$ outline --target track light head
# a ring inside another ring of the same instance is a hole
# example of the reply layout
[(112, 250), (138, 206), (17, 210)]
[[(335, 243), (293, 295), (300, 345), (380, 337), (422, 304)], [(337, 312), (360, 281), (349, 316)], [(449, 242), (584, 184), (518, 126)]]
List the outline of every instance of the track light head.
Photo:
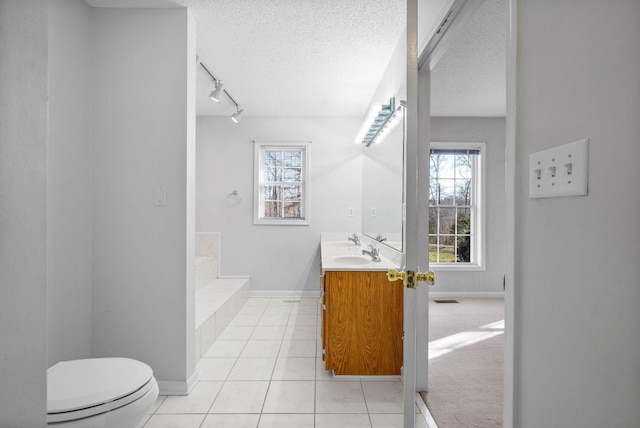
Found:
[(237, 112), (231, 115), (230, 117), (233, 122), (237, 124), (240, 122), (240, 117), (243, 111), (241, 108), (237, 107)]
[(221, 102), (221, 98), (223, 91), (223, 85), (222, 81), (218, 80), (217, 79), (215, 89), (210, 93), (209, 98), (213, 101), (219, 103)]

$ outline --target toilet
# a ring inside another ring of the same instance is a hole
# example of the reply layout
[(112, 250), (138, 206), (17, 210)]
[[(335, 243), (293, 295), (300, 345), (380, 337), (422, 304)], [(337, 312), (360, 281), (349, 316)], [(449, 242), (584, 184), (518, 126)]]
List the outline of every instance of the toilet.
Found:
[(158, 395), (158, 385), (149, 366), (139, 361), (127, 358), (94, 358), (59, 362), (47, 370), (47, 426), (59, 428), (106, 428), (110, 427), (129, 428), (136, 428), (151, 408)]

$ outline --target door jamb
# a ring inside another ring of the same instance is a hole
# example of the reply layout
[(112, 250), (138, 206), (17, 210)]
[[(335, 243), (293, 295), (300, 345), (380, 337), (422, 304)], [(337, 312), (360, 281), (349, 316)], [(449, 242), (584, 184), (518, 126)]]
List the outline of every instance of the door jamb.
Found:
[(515, 286), (515, 276), (516, 272), (515, 261), (515, 229), (516, 207), (515, 202), (517, 146), (516, 142), (517, 128), (517, 82), (518, 0), (507, 0), (507, 21), (506, 92), (505, 145), (505, 190), (506, 212), (505, 289), (504, 381), (503, 426), (507, 428), (515, 427), (515, 365), (516, 357), (515, 330), (517, 326), (516, 313), (516, 304), (517, 290)]

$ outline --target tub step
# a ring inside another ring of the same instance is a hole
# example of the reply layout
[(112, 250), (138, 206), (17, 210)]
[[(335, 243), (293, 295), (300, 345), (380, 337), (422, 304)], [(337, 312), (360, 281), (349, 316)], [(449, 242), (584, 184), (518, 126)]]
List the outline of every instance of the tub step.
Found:
[(195, 331), (196, 349), (195, 356), (197, 362), (219, 336), (248, 300), (250, 282), (249, 278), (217, 278), (209, 284), (196, 290), (195, 313), (196, 311)]

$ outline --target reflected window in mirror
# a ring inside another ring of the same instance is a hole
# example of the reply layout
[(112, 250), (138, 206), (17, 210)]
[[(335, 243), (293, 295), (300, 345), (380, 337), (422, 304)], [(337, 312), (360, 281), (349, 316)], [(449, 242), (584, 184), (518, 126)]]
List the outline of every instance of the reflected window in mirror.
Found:
[(267, 225), (309, 225), (308, 200), (308, 172), (309, 142), (260, 142), (256, 141), (254, 150), (255, 164), (255, 183), (254, 224)]
[(484, 201), (484, 177), (483, 158), (486, 147), (486, 143), (447, 143), (431, 142), (430, 158), (429, 215), (429, 263), (435, 268), (445, 268), (479, 270), (483, 270), (484, 228), (484, 217), (483, 213)]

